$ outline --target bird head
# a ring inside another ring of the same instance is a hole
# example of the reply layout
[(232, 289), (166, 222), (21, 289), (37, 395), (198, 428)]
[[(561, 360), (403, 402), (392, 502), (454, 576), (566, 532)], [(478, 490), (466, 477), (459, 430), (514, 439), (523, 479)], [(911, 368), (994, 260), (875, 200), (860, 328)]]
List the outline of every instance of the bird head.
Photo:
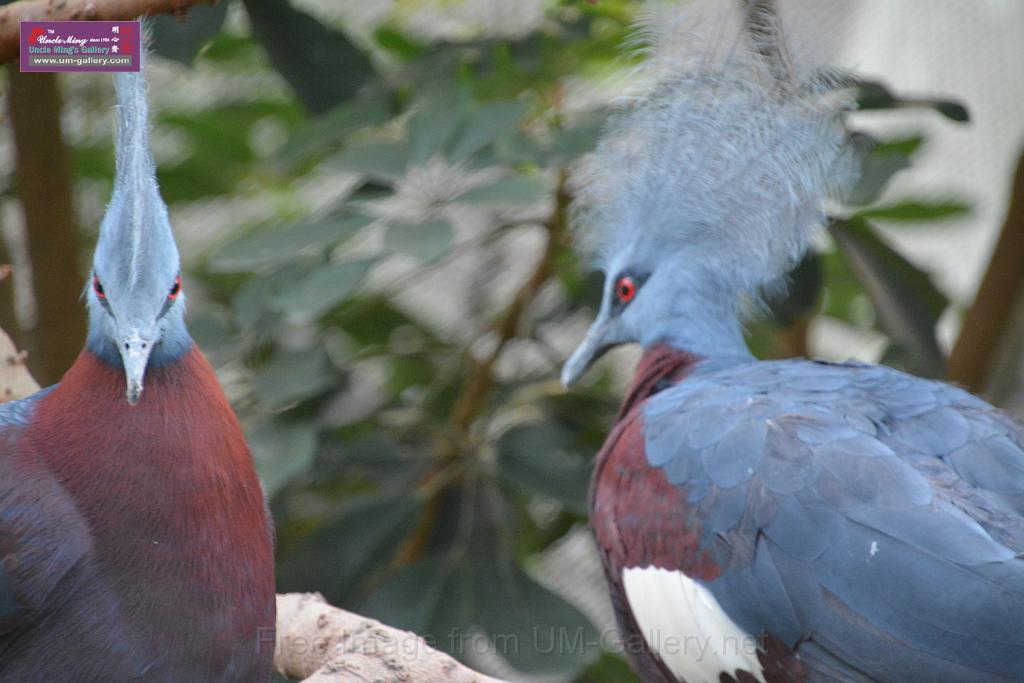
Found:
[(165, 206), (158, 189), (153, 161), (148, 144), (146, 85), (141, 71), (137, 73), (117, 73), (114, 78), (117, 100), (116, 170), (112, 198), (102, 221), (90, 279), (85, 294), (89, 312), (89, 347), (98, 357), (123, 368), (126, 381), (126, 398), (132, 406), (139, 401), (147, 368), (180, 357), (190, 348), (191, 342), (184, 324), (184, 296), (181, 285), (179, 257)]
[[(562, 383), (569, 387), (607, 350), (624, 343), (665, 343), (701, 356), (748, 355), (739, 318), (739, 302), (781, 280), (807, 248), (814, 229), (825, 221), (825, 199), (842, 192), (856, 174), (856, 158), (841, 117), (852, 105), (845, 79), (819, 67), (803, 67), (777, 44), (765, 45), (763, 40), (781, 41), (781, 28), (767, 17), (757, 31), (750, 31), (750, 19), (727, 9), (710, 19), (685, 13), (673, 17), (653, 16), (645, 20), (649, 55), (636, 80), (647, 84), (612, 117), (594, 152), (583, 160), (573, 178), (573, 222), (595, 264), (605, 275), (602, 303), (588, 334), (563, 367)], [(714, 44), (698, 36), (661, 35), (665, 26), (678, 30), (679, 23), (713, 29)], [(726, 3), (705, 3), (704, 12), (725, 8)], [(775, 49), (785, 69), (765, 57)]]

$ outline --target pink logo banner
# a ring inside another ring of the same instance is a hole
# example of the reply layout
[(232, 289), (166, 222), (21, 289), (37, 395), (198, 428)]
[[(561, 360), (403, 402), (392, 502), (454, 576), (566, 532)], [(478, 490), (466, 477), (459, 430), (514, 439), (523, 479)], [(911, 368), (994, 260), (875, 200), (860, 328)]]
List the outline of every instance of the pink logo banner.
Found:
[(21, 21), (20, 26), (20, 72), (138, 72), (140, 67), (140, 21)]

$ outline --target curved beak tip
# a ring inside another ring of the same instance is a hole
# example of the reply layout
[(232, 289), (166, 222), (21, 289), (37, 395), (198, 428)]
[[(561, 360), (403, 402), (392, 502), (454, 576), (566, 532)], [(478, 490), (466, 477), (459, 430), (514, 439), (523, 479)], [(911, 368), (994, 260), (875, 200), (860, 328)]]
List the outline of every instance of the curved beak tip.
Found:
[(585, 374), (592, 364), (604, 355), (611, 348), (619, 343), (608, 321), (600, 319), (594, 323), (584, 339), (563, 366), (561, 373), (561, 382), (564, 388), (568, 389), (573, 385)]
[(141, 337), (133, 336), (123, 339), (120, 345), (126, 383), (126, 398), (128, 403), (133, 406), (137, 404), (143, 390), (143, 382), (151, 349), (151, 345)]
[(595, 360), (602, 354), (604, 350), (595, 350), (592, 340), (588, 337), (564, 364), (562, 368), (560, 377), (563, 388), (568, 389), (580, 379)]
[(560, 379), (563, 389), (568, 390), (574, 385), (579, 378), (578, 374), (570, 365), (568, 362), (563, 365), (561, 372)]
[(572, 353), (562, 367), (562, 386), (567, 389), (580, 380), (597, 359), (601, 357), (607, 349), (612, 346), (606, 341), (608, 335), (608, 324), (599, 320), (590, 329), (578, 347)]

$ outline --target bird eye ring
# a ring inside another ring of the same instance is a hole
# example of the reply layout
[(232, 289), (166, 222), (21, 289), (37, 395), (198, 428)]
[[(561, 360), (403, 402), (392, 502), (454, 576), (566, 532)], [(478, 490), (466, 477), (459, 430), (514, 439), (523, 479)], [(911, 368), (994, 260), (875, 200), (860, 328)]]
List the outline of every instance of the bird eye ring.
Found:
[(181, 289), (181, 283), (180, 276), (176, 276), (174, 283), (171, 288), (167, 298), (170, 300), (176, 299)]
[(628, 303), (636, 296), (636, 285), (633, 279), (628, 276), (622, 276), (615, 285), (615, 294), (619, 301), (623, 303)]
[(96, 294), (99, 299), (105, 299), (106, 297), (104, 289), (97, 276), (94, 273), (93, 278), (93, 287)]

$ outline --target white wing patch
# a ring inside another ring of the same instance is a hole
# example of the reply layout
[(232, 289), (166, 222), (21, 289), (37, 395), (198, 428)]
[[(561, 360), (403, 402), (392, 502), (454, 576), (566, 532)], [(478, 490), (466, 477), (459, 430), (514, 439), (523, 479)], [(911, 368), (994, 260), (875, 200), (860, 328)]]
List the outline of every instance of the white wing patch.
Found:
[(678, 679), (690, 683), (718, 683), (721, 671), (734, 675), (737, 670), (745, 670), (764, 683), (764, 672), (757, 655), (758, 641), (734, 623), (721, 607), (711, 592), (681, 572), (650, 567), (623, 569), (622, 580), (629, 606), (646, 642)]

